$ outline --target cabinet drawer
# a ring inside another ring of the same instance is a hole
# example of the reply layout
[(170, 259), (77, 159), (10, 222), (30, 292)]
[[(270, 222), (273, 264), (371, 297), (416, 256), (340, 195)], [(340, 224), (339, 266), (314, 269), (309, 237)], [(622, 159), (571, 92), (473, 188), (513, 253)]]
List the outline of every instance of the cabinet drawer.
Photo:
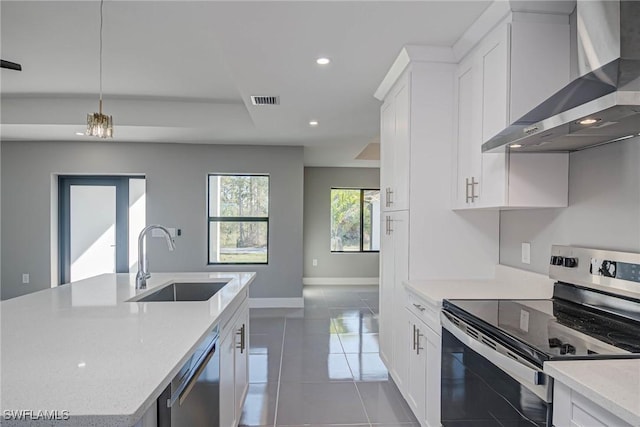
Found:
[(407, 291), (407, 301), (406, 306), (410, 312), (414, 314), (428, 326), (433, 330), (440, 334), (440, 320), (439, 318), (440, 308), (426, 302), (422, 299)]

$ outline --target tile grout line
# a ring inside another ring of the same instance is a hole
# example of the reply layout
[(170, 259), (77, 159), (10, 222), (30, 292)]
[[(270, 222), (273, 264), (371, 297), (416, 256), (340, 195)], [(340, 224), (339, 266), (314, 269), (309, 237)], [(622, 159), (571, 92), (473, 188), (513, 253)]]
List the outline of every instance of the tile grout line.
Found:
[(275, 427), (277, 423), (279, 400), (280, 390), (282, 370), (284, 351), (284, 344), (286, 328), (287, 319), (285, 315), (284, 321), (282, 337), (281, 352), (280, 363), (278, 375), (277, 385), (276, 400), (275, 404), (274, 421), (273, 423)]

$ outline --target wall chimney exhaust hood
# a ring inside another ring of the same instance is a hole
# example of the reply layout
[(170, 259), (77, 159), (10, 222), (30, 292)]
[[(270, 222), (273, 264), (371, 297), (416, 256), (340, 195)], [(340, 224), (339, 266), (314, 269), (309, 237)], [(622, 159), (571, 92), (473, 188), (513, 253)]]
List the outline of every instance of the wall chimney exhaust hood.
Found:
[(498, 152), (509, 150), (516, 152), (559, 152), (575, 151), (595, 146), (627, 139), (640, 134), (640, 1), (577, 0), (577, 68), (579, 77), (497, 135), (482, 145), (482, 152)]

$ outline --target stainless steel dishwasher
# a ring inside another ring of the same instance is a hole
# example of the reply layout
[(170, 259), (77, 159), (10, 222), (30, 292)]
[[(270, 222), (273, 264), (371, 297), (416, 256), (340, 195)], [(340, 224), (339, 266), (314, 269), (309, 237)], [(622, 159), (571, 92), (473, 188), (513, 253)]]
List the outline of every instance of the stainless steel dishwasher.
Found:
[(219, 330), (216, 325), (206, 337), (160, 396), (157, 401), (158, 415), (158, 427), (219, 427), (220, 364), (218, 346)]

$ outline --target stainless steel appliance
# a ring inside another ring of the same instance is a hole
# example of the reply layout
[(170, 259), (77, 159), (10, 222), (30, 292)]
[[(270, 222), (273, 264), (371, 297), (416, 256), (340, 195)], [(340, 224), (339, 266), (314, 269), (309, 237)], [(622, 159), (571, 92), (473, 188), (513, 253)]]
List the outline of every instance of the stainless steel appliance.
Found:
[(576, 67), (579, 77), (487, 142), (482, 147), (482, 151), (505, 151), (513, 144), (519, 144), (518, 152), (541, 151), (573, 151), (636, 136), (640, 131), (640, 47), (640, 34), (637, 29), (640, 18), (640, 2), (613, 0), (577, 0), (576, 38), (577, 42)]
[(216, 325), (200, 344), (158, 399), (157, 403), (158, 413), (158, 427), (219, 427), (220, 377), (220, 362), (218, 348), (219, 329)]
[(441, 408), (443, 426), (525, 425), (538, 426), (551, 426), (553, 403), (553, 380), (542, 372), (545, 361), (568, 359), (640, 358), (640, 254), (625, 253), (554, 245), (550, 262), (550, 277), (557, 280), (551, 300), (444, 300), (442, 316), (443, 331)]

